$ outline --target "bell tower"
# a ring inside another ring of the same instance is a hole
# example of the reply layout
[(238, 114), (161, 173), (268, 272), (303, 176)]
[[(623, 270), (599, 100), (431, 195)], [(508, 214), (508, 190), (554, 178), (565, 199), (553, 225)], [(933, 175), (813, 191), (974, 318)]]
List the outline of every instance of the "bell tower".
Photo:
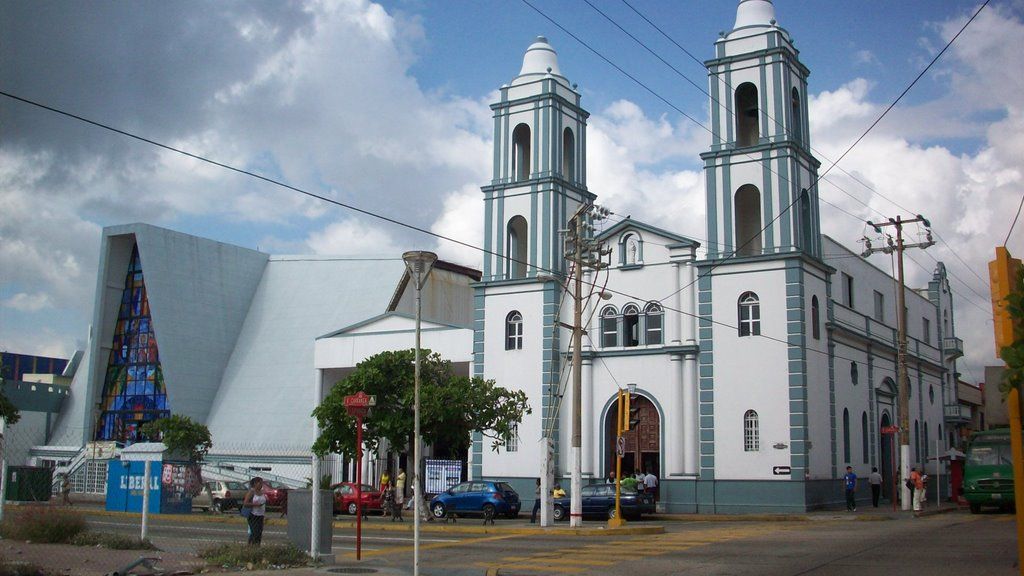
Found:
[(799, 252), (818, 260), (822, 258), (817, 178), (819, 163), (810, 153), (807, 107), (807, 78), (810, 71), (798, 60), (799, 53), (787, 31), (777, 24), (772, 0), (740, 0), (734, 29), (719, 38), (715, 45), (716, 56), (705, 63), (710, 73), (712, 149), (702, 154), (706, 179), (708, 258), (753, 257)]
[(485, 249), (483, 281), (519, 280), (535, 278), (545, 270), (563, 270), (559, 231), (581, 203), (594, 200), (586, 187), (586, 121), (589, 114), (580, 107), (580, 94), (560, 72), (556, 52), (543, 36), (537, 38), (526, 51), (519, 75), (500, 89), (500, 101), (491, 105), (494, 115), (493, 175), (490, 185), (482, 187), (485, 205)]

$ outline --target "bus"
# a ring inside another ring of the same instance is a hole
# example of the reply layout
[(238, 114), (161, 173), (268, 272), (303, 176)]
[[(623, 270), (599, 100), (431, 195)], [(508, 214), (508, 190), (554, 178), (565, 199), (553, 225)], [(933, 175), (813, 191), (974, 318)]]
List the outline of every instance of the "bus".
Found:
[(1004, 429), (975, 432), (971, 437), (966, 456), (963, 493), (972, 513), (979, 513), (982, 506), (998, 506), (1002, 508), (1012, 508), (1014, 504), (1014, 483), (1009, 430)]

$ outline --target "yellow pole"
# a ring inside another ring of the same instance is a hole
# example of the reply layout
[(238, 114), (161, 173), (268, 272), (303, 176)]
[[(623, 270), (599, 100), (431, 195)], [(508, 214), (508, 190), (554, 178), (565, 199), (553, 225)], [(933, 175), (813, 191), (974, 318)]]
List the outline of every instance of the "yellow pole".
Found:
[(623, 393), (620, 389), (617, 396), (616, 460), (615, 506), (615, 518), (607, 520), (610, 528), (619, 527), (625, 524), (621, 511), (621, 457), (618, 452), (618, 438), (622, 436), (623, 432)]
[(1022, 440), (1021, 405), (1019, 390), (1015, 387), (1010, 390), (1007, 400), (1010, 424), (1010, 432), (1014, 479), (1014, 494), (1016, 510), (1016, 518), (1019, 573), (1024, 576), (1024, 548), (1024, 508), (1024, 444)]

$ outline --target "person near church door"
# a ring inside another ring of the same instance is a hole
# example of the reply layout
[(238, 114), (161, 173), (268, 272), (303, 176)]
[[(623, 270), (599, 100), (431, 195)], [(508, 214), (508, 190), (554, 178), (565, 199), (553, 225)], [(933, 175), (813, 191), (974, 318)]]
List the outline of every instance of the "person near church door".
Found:
[(853, 471), (851, 466), (846, 466), (846, 473), (843, 478), (845, 490), (846, 502), (847, 511), (852, 512), (856, 511), (856, 506), (855, 493), (857, 480), (857, 476)]
[(872, 496), (872, 501), (873, 507), (878, 508), (882, 484), (882, 478), (878, 471), (877, 467), (873, 467), (868, 479), (871, 488)]

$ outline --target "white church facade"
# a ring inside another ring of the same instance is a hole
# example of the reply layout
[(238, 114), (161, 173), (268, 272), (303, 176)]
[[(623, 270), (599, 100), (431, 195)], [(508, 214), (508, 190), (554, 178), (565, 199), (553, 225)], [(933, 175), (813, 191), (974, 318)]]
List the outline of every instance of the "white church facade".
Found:
[[(628, 218), (597, 226), (593, 236), (609, 250), (607, 269), (582, 271), (586, 298), (582, 354), (582, 471), (585, 483), (599, 481), (615, 468), (615, 394), (635, 384), (639, 422), (626, 436), (624, 470), (646, 469), (660, 477), (659, 507), (670, 512), (804, 511), (843, 502), (839, 480), (848, 464), (863, 478), (876, 466), (888, 479), (892, 465), (892, 437), (879, 432), (897, 421), (895, 287), (893, 278), (820, 231), (817, 161), (811, 153), (807, 111), (808, 73), (769, 0), (741, 0), (734, 28), (715, 42), (715, 57), (709, 61), (711, 148), (702, 155), (706, 186), (706, 235), (702, 241)], [(212, 463), (301, 485), (309, 474), (316, 388), (327, 390), (362, 360), (380, 351), (414, 346), (411, 295), (401, 261), (277, 256), (141, 224), (105, 228), (90, 343), (52, 430), (31, 449), (31, 461), (81, 466), (98, 442), (130, 441), (141, 423), (167, 413), (182, 413), (208, 425), (213, 433)], [(424, 345), (444, 353), (460, 374), (474, 374), (527, 393), (532, 407), (508, 445), (496, 451), (478, 434), (466, 459), (468, 477), (506, 480), (529, 501), (541, 468), (542, 440), (551, 439), (556, 477), (567, 486), (571, 464), (570, 340), (574, 306), (562, 283), (576, 274), (564, 254), (564, 228), (578, 209), (600, 200), (587, 186), (587, 114), (548, 41), (539, 37), (526, 52), (522, 68), (493, 105), (494, 137), (492, 181), (483, 187), (484, 255), (480, 271), (443, 262), (433, 273), (424, 295)], [(911, 462), (934, 469), (934, 456), (958, 443), (958, 412), (947, 417), (943, 406), (956, 406), (956, 361), (963, 351), (953, 321), (952, 297), (944, 266), (939, 263), (927, 288), (908, 290)], [(350, 466), (338, 458), (327, 465), (339, 480)]]
[[(892, 278), (820, 232), (817, 162), (809, 150), (807, 70), (768, 0), (744, 0), (739, 3), (735, 27), (715, 43), (715, 57), (709, 61), (712, 143), (704, 155), (707, 239), (701, 258), (696, 240), (627, 218), (595, 234), (609, 252), (607, 270), (583, 270), (585, 300), (582, 353), (582, 475), (596, 482), (615, 470), (616, 391), (634, 385), (639, 396), (639, 425), (627, 434), (623, 469), (652, 471), (661, 478), (661, 508), (677, 512), (791, 511), (819, 508), (841, 500), (840, 478), (849, 464), (863, 479), (875, 466), (890, 478), (893, 439), (879, 430), (896, 422), (895, 286)], [(573, 303), (565, 285), (577, 273), (564, 255), (564, 231), (579, 206), (600, 200), (586, 185), (586, 111), (581, 108), (579, 92), (560, 71), (555, 51), (542, 37), (527, 50), (520, 74), (500, 91), (500, 101), (493, 105), (495, 125), (493, 180), (483, 188), (485, 226), (483, 278), (476, 291), (474, 373), (528, 393), (537, 409), (523, 422), (512, 450), (492, 451), (478, 439), (471, 456), (473, 476), (509, 480), (528, 490), (522, 470), (540, 470), (546, 437), (553, 441), (556, 474), (565, 486), (571, 469), (572, 388), (569, 384)], [(955, 360), (963, 351), (951, 324), (952, 298), (941, 263), (927, 291), (908, 294), (912, 436), (911, 462), (921, 465), (954, 442), (955, 422), (944, 422), (944, 404), (955, 403)]]

